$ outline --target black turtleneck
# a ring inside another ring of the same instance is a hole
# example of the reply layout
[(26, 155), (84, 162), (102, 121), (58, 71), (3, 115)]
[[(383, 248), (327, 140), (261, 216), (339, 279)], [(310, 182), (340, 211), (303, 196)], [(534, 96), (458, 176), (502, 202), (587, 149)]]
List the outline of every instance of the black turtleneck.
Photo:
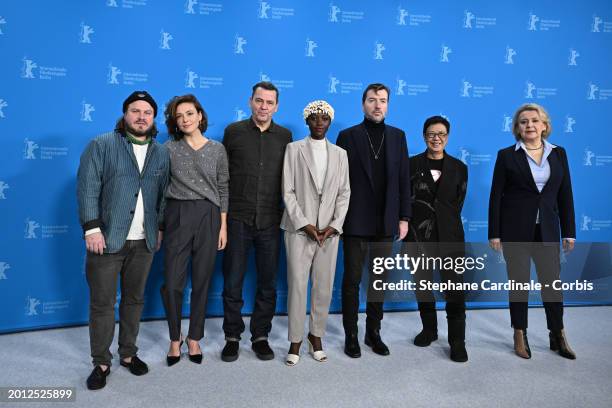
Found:
[[(384, 120), (378, 123), (371, 120), (366, 117), (363, 122), (370, 140), (368, 142), (370, 161), (372, 166), (372, 172), (374, 188), (374, 195), (375, 211), (377, 235), (384, 235), (384, 215), (386, 200), (386, 142), (383, 137), (385, 128)], [(378, 159), (375, 158), (375, 152), (378, 153)]]

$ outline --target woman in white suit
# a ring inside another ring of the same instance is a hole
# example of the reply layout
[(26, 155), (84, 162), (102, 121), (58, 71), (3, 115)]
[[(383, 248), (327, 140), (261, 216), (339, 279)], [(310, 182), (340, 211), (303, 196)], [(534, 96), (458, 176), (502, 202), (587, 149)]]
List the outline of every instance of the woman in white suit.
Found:
[(285, 206), (281, 227), (285, 232), (288, 284), (288, 338), (291, 343), (285, 364), (292, 366), (298, 363), (304, 331), (309, 276), (312, 280), (310, 324), (308, 336), (309, 350), (315, 360), (322, 362), (328, 361), (320, 339), (324, 336), (332, 293), (339, 239), (349, 203), (350, 191), (348, 162), (346, 152), (328, 141), (325, 136), (334, 117), (334, 109), (326, 101), (313, 101), (304, 108), (303, 116), (310, 130), (310, 135), (302, 140), (288, 144), (285, 152), (282, 187)]

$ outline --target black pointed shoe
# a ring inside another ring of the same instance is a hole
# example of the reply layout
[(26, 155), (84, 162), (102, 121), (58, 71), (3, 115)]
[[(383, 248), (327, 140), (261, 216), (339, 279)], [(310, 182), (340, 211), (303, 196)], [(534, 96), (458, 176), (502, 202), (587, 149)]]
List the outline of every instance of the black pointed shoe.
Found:
[(386, 356), (390, 354), (389, 350), (385, 343), (381, 339), (379, 330), (367, 330), (364, 339), (364, 343), (368, 346), (372, 348), (373, 352), (382, 356)]
[(556, 351), (560, 355), (565, 358), (573, 360), (576, 359), (576, 355), (570, 347), (565, 337), (563, 330), (557, 332), (549, 332), (550, 348), (552, 351)]
[(171, 356), (167, 355), (166, 358), (167, 366), (169, 367), (174, 365), (179, 362), (181, 357), (181, 353), (180, 349), (183, 344), (183, 340), (181, 340), (179, 346), (179, 355), (177, 356)]
[(98, 390), (104, 388), (106, 384), (106, 378), (110, 373), (110, 366), (104, 372), (100, 366), (95, 366), (93, 370), (87, 379), (86, 383), (89, 390)]
[[(202, 362), (203, 355), (200, 348), (200, 353), (196, 354), (190, 354), (188, 351), (188, 357), (190, 361), (197, 364), (201, 364)], [(197, 341), (189, 338), (186, 339), (188, 345), (189, 345), (189, 341), (195, 341), (197, 344)]]
[(361, 352), (357, 334), (356, 332), (354, 333), (347, 333), (345, 337), (345, 346), (344, 351), (346, 355), (352, 358), (361, 358)]
[(201, 353), (198, 354), (188, 354), (188, 357), (190, 361), (197, 364), (202, 364), (203, 354)]
[(132, 356), (130, 363), (126, 362), (122, 359), (120, 361), (120, 365), (125, 367), (129, 369), (129, 370), (133, 375), (140, 376), (148, 373), (148, 367), (146, 363), (141, 360), (136, 356)]
[(168, 367), (172, 366), (176, 364), (180, 361), (181, 356), (171, 356), (167, 355), (166, 358), (167, 365)]
[(416, 335), (413, 342), (415, 346), (421, 347), (425, 347), (429, 346), (432, 342), (438, 339), (438, 336), (436, 332), (431, 332), (433, 331), (423, 329), (420, 333)]

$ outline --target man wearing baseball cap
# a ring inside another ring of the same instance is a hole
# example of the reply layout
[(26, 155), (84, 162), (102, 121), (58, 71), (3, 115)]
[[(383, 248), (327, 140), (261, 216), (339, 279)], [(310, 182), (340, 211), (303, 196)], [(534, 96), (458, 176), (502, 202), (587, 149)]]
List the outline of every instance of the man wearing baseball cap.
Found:
[(92, 390), (104, 388), (112, 363), (112, 355), (109, 349), (113, 340), (115, 324), (115, 305), (117, 293), (117, 280), (120, 275), (121, 299), (119, 305), (119, 348), (120, 364), (128, 369), (133, 375), (145, 375), (148, 371), (147, 365), (137, 357), (136, 341), (144, 302), (144, 290), (154, 253), (160, 247), (162, 235), (159, 228), (163, 220), (163, 198), (169, 171), (169, 156), (165, 147), (155, 141), (157, 131), (154, 120), (157, 113), (157, 104), (147, 91), (135, 91), (123, 102), (123, 116), (118, 120), (114, 131), (100, 135), (89, 143), (81, 157), (77, 178), (77, 191), (80, 222), (83, 228), (87, 251), (86, 266), (86, 276), (90, 291), (90, 312), (89, 325), (91, 353), (94, 368), (87, 380), (87, 387)]

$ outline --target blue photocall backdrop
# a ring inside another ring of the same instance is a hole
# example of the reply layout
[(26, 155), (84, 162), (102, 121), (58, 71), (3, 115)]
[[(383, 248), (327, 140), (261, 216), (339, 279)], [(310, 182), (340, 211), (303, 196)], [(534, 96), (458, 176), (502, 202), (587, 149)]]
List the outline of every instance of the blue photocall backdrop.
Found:
[[(201, 100), (211, 119), (207, 136), (220, 141), (226, 125), (249, 116), (248, 99), (253, 83), (271, 79), (280, 89), (280, 106), (274, 120), (291, 129), (296, 140), (308, 134), (300, 113), (309, 100), (326, 99), (336, 109), (336, 118), (327, 136), (334, 143), (339, 130), (362, 121), (361, 94), (368, 82), (385, 82), (392, 90), (387, 122), (405, 130), (411, 155), (424, 151), (421, 130), (425, 117), (444, 114), (453, 124), (447, 151), (468, 164), (470, 181), (463, 216), (467, 241), (486, 242), (488, 195), (496, 151), (515, 142), (510, 127), (512, 114), (521, 103), (536, 102), (548, 108), (554, 128), (550, 141), (566, 147), (572, 172), (579, 242), (612, 242), (612, 143), (608, 130), (612, 107), (612, 4), (609, 0), (561, 1), (543, 0), (494, 2), (482, 0), (377, 1), (215, 0), (147, 0), (35, 1), (4, 1), (0, 6), (1, 85), (0, 90), (0, 231), (0, 332), (85, 323), (88, 319), (88, 290), (84, 273), (85, 250), (77, 215), (75, 177), (81, 151), (92, 138), (113, 128), (125, 97), (137, 89), (147, 89), (156, 99), (163, 113), (164, 104), (173, 96), (192, 92)], [(159, 318), (165, 316), (158, 291), (163, 279), (159, 254), (149, 277), (144, 318)], [(220, 254), (210, 291), (208, 314), (222, 315)], [(282, 257), (278, 287), (278, 313), (286, 312), (286, 265)], [(251, 311), (254, 293), (254, 266), (251, 261), (245, 287), (245, 314)], [(339, 312), (343, 256), (339, 256), (332, 309)], [(387, 308), (407, 309), (414, 303), (389, 303)], [(164, 129), (162, 114), (157, 116), (158, 127)]]

